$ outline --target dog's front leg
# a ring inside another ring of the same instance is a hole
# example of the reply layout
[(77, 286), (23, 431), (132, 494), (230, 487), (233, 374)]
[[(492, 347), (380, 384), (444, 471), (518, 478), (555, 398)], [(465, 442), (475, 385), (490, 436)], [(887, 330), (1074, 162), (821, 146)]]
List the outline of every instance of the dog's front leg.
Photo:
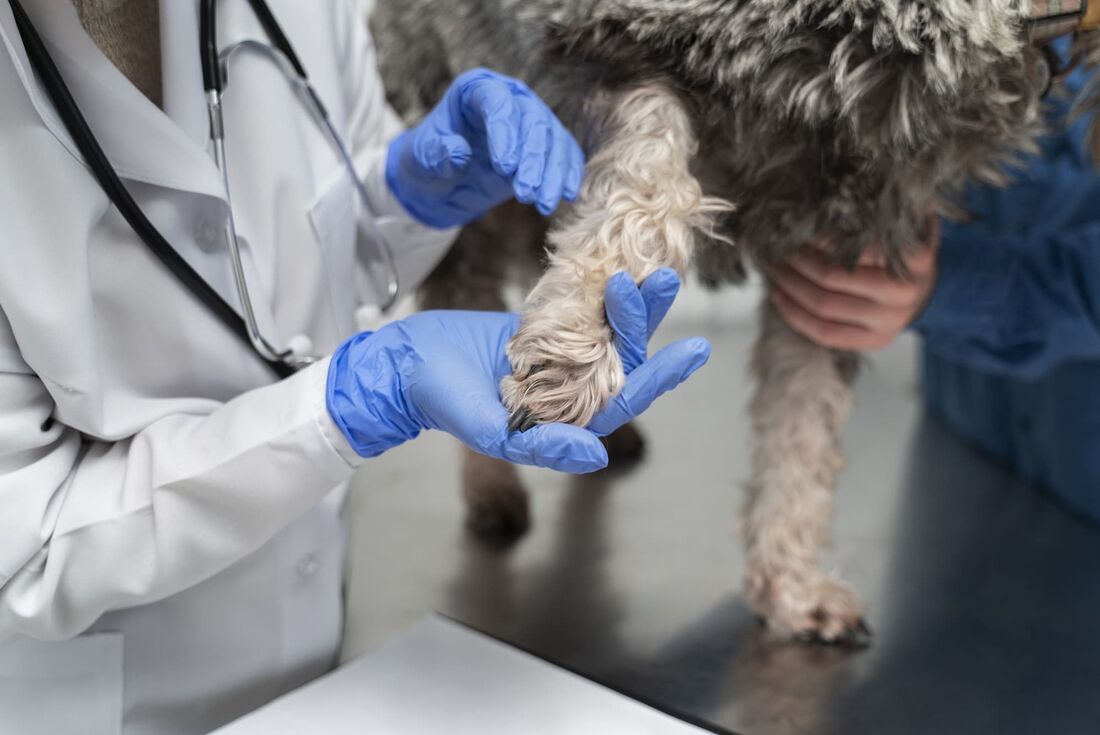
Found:
[(689, 167), (698, 147), (692, 120), (678, 95), (664, 85), (653, 83), (623, 92), (603, 93), (590, 104), (589, 125), (598, 131), (579, 201), (549, 236), (552, 247), (548, 268), (525, 302), (522, 325), (507, 347), (514, 373), (501, 383), (502, 397), (520, 426), (554, 421), (584, 425), (623, 387), (624, 374), (604, 312), (603, 292), (609, 276), (625, 269), (639, 282), (661, 267), (671, 267), (683, 274), (690, 260), (697, 230), (713, 231), (713, 217), (730, 209), (726, 202), (706, 197)]
[(822, 569), (820, 554), (828, 539), (836, 477), (845, 464), (839, 445), (839, 432), (849, 412), (859, 357), (817, 346), (791, 330), (769, 304), (764, 306), (761, 331), (753, 357), (753, 371), (757, 384), (751, 407), (754, 446), (751, 477), (741, 519), (741, 530), (746, 546), (746, 592), (751, 605), (773, 629), (808, 639), (830, 642), (861, 642), (868, 634), (861, 603), (849, 586)]

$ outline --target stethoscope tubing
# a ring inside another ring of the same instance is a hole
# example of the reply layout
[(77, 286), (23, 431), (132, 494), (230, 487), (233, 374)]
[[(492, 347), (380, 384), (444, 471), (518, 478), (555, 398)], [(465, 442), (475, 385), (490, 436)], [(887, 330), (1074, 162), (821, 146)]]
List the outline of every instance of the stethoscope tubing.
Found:
[[(210, 118), (210, 134), (217, 166), (223, 178), (229, 211), (226, 227), (226, 238), (243, 316), (239, 313), (189, 265), (147, 217), (122, 182), (86, 120), (20, 0), (8, 0), (31, 63), (49, 97), (97, 182), (144, 244), (203, 305), (236, 336), (247, 344), (279, 377), (286, 377), (317, 359), (311, 355), (299, 355), (293, 349), (278, 350), (265, 339), (259, 330), (242, 264), (230, 196), (221, 107), (221, 96), (227, 82), (227, 57), (238, 48), (259, 47), (271, 55), (337, 151), (354, 182), (363, 206), (369, 202), (364, 184), (358, 176), (351, 155), (306, 74), (303, 65), (264, 0), (247, 0), (273, 45), (244, 41), (222, 52), (217, 48), (216, 0), (200, 0), (200, 51), (203, 79)], [(387, 313), (396, 302), (400, 292), (399, 272), (393, 252), (375, 223), (364, 212), (369, 238), (375, 243), (389, 272), (380, 312)]]
[[(271, 45), (245, 40), (222, 50), (218, 42), (216, 19), (217, 0), (200, 0), (200, 35), (202, 72), (210, 122), (210, 133), (216, 164), (222, 175), (227, 201), (231, 200), (227, 158), (225, 150), (222, 96), (228, 82), (228, 59), (238, 49), (249, 49), (267, 54), (281, 70), (330, 142), (336, 149), (355, 186), (362, 205), (366, 208), (370, 202), (364, 184), (358, 175), (351, 154), (330, 117), (328, 111), (311, 83), (303, 65), (265, 0), (248, 0), (250, 6), (270, 40)], [(278, 350), (261, 333), (253, 310), (233, 214), (231, 206), (225, 232), (236, 284), (249, 337), (254, 349), (264, 358), (284, 361), (299, 369), (317, 360), (315, 356), (298, 354), (292, 349)], [(377, 226), (369, 228), (368, 236), (376, 246), (388, 272), (380, 310), (384, 314), (390, 311), (400, 295), (400, 276), (395, 256)]]
[[(220, 94), (224, 91), (226, 81), (217, 42), (216, 13), (217, 0), (201, 0), (200, 11), (200, 33), (202, 72), (205, 92), (216, 91)], [(265, 0), (247, 0), (254, 13), (274, 47), (278, 49), (289, 62), (297, 75), (303, 79), (309, 79), (305, 69), (294, 49)]]
[[(196, 298), (232, 333), (247, 344), (251, 345), (245, 320), (179, 254), (146, 216), (120, 179), (80, 110), (40, 36), (18, 0), (8, 0), (29, 58), (49, 97), (94, 177), (127, 222), (151, 251)], [(285, 378), (297, 371), (284, 361), (264, 359), (265, 364), (280, 378)]]

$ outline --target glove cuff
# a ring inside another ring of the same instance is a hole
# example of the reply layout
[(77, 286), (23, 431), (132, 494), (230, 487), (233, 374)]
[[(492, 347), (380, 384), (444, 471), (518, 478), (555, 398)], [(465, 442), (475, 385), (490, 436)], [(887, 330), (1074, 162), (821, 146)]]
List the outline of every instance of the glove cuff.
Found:
[(326, 386), (326, 406), (335, 423), (357, 454), (365, 458), (372, 458), (419, 435), (421, 428), (411, 417), (404, 400), (401, 365), (410, 359), (416, 359), (408, 345), (391, 343), (385, 329), (377, 333), (362, 332), (338, 347), (331, 360)]

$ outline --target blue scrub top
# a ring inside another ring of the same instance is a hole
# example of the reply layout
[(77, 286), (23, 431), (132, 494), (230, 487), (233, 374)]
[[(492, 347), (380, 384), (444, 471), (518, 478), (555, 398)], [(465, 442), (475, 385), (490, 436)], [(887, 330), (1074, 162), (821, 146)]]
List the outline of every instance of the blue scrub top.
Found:
[(923, 368), (925, 397), (932, 412), (973, 443), (1002, 460), (1026, 478), (1046, 487), (1072, 508), (1100, 522), (1100, 172), (1087, 155), (1086, 120), (1069, 120), (1072, 99), (1090, 79), (1082, 70), (1069, 78), (1070, 98), (1049, 101), (1051, 134), (1042, 141), (1042, 154), (1028, 158), (1016, 184), (1005, 191), (979, 187), (968, 193), (968, 203), (977, 220), (968, 224), (945, 224), (939, 280), (928, 306), (914, 326), (925, 338)]

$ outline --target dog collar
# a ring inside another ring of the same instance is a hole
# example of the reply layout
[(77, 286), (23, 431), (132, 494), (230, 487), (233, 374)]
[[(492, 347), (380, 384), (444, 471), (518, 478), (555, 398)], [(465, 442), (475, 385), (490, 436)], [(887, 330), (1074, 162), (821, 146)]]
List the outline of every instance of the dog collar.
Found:
[(1100, 0), (1031, 0), (1028, 27), (1029, 38), (1033, 43), (1043, 44), (1059, 37), (1081, 31), (1100, 28)]

